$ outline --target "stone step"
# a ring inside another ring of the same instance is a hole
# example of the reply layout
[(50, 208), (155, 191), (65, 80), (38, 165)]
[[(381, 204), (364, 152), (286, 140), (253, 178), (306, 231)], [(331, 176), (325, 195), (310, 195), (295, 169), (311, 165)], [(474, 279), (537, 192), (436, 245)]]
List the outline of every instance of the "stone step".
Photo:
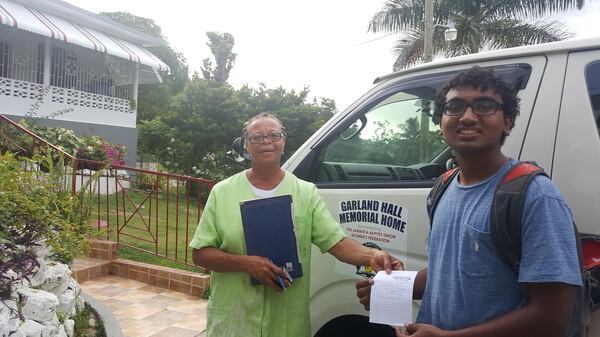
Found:
[(154, 286), (179, 292), (195, 296), (202, 296), (210, 283), (210, 275), (197, 272), (192, 272), (161, 266), (123, 259), (112, 260), (111, 269), (111, 275), (132, 279), (141, 282)]
[(97, 278), (101, 276), (108, 275), (110, 274), (110, 269), (111, 261), (109, 260), (93, 258), (79, 258), (74, 260), (71, 270), (73, 271), (73, 277), (80, 283)]
[(114, 275), (125, 278), (128, 278), (154, 286), (171, 290), (195, 296), (202, 296), (210, 283), (210, 275), (176, 269), (123, 259), (109, 260), (90, 258), (80, 258), (75, 260), (71, 268), (73, 272), (73, 277), (80, 283), (98, 278), (107, 275)]
[(132, 279), (141, 282), (154, 286), (171, 290), (195, 296), (202, 296), (208, 288), (210, 283), (210, 276), (205, 272), (192, 272), (139, 262), (119, 258), (119, 243), (110, 241), (100, 240), (94, 240), (89, 257), (76, 259), (71, 267), (73, 274), (72, 276), (80, 283), (94, 279), (102, 276), (111, 275)]

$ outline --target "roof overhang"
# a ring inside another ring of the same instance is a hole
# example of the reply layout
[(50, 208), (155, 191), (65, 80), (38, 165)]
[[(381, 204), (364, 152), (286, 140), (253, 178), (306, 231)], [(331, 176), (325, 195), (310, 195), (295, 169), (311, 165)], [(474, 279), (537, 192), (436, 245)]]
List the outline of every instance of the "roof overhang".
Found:
[(0, 0), (0, 23), (12, 27), (83, 47), (129, 60), (152, 72), (165, 71), (170, 71), (169, 67), (155, 55), (142, 45), (112, 34), (78, 23), (66, 17), (59, 16), (27, 5), (25, 1)]

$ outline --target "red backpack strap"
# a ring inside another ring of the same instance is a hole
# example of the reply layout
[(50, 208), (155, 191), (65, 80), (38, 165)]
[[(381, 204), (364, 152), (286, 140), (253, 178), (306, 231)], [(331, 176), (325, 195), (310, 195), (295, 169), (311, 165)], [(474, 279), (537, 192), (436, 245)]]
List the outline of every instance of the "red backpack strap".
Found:
[(447, 188), (450, 183), (453, 179), (460, 171), (458, 167), (445, 172), (440, 176), (436, 180), (427, 198), (427, 210), (429, 217), (430, 223), (430, 227), (433, 222), (433, 216), (438, 203), (441, 197)]
[(501, 184), (505, 184), (523, 176), (531, 174), (537, 175), (538, 174), (543, 174), (547, 176), (542, 168), (538, 166), (535, 162), (520, 161), (511, 168), (505, 175), (501, 181)]
[(496, 250), (503, 261), (512, 269), (515, 274), (518, 274), (520, 265), (521, 253), (521, 238), (522, 216), (527, 190), (532, 180), (538, 175), (548, 175), (538, 166), (532, 162), (519, 162), (512, 166), (498, 184), (493, 198), (490, 216), (490, 226), (491, 234)]

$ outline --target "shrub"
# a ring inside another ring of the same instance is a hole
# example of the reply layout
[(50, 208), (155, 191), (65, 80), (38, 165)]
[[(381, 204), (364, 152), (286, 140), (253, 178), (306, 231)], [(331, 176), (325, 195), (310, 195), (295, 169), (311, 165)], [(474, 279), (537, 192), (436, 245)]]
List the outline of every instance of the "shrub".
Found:
[(116, 165), (125, 165), (126, 146), (119, 144), (113, 144), (105, 140), (99, 136), (90, 136), (78, 137), (73, 130), (64, 128), (56, 128), (39, 125), (25, 120), (20, 120), (20, 124), (55, 146), (69, 154), (81, 159), (91, 160), (108, 163)]
[[(167, 181), (166, 177), (161, 176), (154, 174), (149, 173), (137, 172), (135, 182), (136, 180), (136, 188), (143, 190), (151, 190), (155, 188), (159, 191), (166, 191)], [(166, 169), (160, 164), (156, 164), (155, 171), (158, 172), (166, 172)]]
[(81, 139), (81, 146), (77, 149), (76, 153), (76, 157), (82, 159), (93, 160), (102, 162), (106, 162), (108, 158), (104, 149), (102, 146), (104, 142), (102, 138), (98, 136), (86, 136)]
[(126, 147), (121, 144), (112, 144), (107, 142), (103, 142), (102, 147), (107, 157), (106, 161), (112, 165), (125, 165), (125, 161)]
[[(28, 279), (35, 273), (37, 265), (36, 257), (31, 251), (32, 247), (40, 245), (45, 240), (51, 248), (51, 259), (70, 264), (77, 255), (86, 251), (89, 247), (88, 239), (92, 233), (92, 229), (88, 222), (91, 208), (87, 194), (71, 195), (69, 189), (62, 184), (65, 175), (62, 161), (50, 167), (49, 173), (23, 171), (23, 160), (29, 161), (28, 165), (33, 165), (33, 161), (26, 159), (18, 159), (10, 153), (0, 154), (0, 299), (10, 296), (12, 284), (22, 279)], [(38, 162), (54, 163), (52, 158), (34, 158)], [(9, 270), (13, 271), (16, 275), (8, 275)]]
[(60, 149), (71, 155), (75, 156), (78, 149), (82, 147), (84, 143), (78, 136), (76, 136), (73, 130), (65, 128), (57, 128), (42, 126), (28, 121), (24, 119), (19, 122), (19, 124), (28, 129), (40, 137), (52, 144), (57, 146)]

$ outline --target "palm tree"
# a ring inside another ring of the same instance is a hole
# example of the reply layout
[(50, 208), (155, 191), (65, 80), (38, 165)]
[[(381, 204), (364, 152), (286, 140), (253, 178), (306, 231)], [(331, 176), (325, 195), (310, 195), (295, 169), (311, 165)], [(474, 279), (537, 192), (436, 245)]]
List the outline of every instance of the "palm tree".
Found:
[[(443, 53), (448, 57), (474, 53), (484, 49), (493, 49), (556, 41), (572, 37), (563, 24), (555, 20), (541, 20), (532, 22), (530, 18), (537, 18), (549, 14), (583, 7), (584, 0), (434, 0), (434, 25), (444, 25), (450, 20), (454, 21), (458, 34), (456, 41), (448, 42), (444, 40), (445, 26), (435, 26), (433, 33), (433, 54)], [(394, 66), (394, 71), (417, 63), (423, 59), (423, 28), (424, 0), (388, 0), (381, 10), (371, 20), (368, 31), (375, 33), (382, 32), (397, 33), (402, 31), (406, 34), (394, 45), (394, 51), (397, 56)]]

